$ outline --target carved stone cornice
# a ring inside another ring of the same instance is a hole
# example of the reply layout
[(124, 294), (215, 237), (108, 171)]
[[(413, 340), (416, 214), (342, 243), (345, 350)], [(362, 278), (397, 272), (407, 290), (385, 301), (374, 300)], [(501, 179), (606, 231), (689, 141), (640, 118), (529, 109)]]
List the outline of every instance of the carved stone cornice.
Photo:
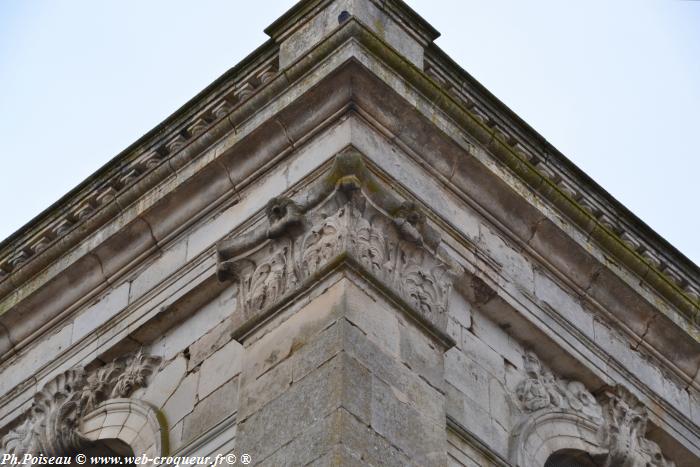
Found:
[(426, 50), (425, 73), (457, 102), (461, 104), (478, 123), (486, 141), (491, 147), (500, 146), (512, 156), (517, 156), (517, 167), (533, 169), (545, 182), (540, 185), (548, 187), (545, 194), (560, 210), (572, 212), (571, 206), (586, 214), (568, 216), (575, 222), (596, 222), (600, 226), (595, 231), (599, 245), (622, 261), (633, 270), (639, 268), (637, 263), (645, 265), (645, 270), (636, 272), (663, 295), (674, 294), (670, 289), (677, 291), (683, 298), (672, 297), (672, 302), (681, 308), (690, 318), (696, 327), (700, 322), (700, 272), (694, 264), (641, 222), (637, 218), (590, 180), (562, 154), (531, 129), (520, 125), (516, 116), (469, 75), (454, 65), (451, 61), (439, 48), (432, 46)]
[[(656, 443), (646, 438), (648, 413), (646, 407), (628, 390), (624, 386), (607, 387), (596, 399), (588, 390), (583, 383), (559, 378), (543, 367), (537, 355), (532, 352), (527, 352), (524, 358), (526, 376), (516, 388), (516, 396), (520, 403), (524, 414), (513, 434), (513, 440), (516, 445), (512, 446), (513, 459), (517, 461), (528, 458), (528, 453), (519, 452), (524, 449), (529, 435), (528, 430), (537, 430), (538, 424), (530, 420), (543, 419), (543, 415), (561, 413), (562, 417), (551, 417), (556, 423), (561, 423), (565, 420), (573, 421), (579, 428), (591, 427), (596, 430), (586, 442), (597, 445), (599, 452), (590, 453), (601, 467), (675, 467), (674, 463), (666, 459)], [(550, 429), (550, 433), (567, 432), (564, 427), (554, 427)], [(583, 440), (585, 432), (580, 431)]]
[(218, 246), (218, 276), (221, 281), (232, 280), (238, 284), (238, 304), (240, 312), (248, 319), (254, 321), (264, 315), (266, 310), (282, 301), (338, 263), (346, 261), (407, 304), (414, 316), (451, 345), (451, 339), (446, 335), (448, 297), (460, 268), (440, 246), (440, 236), (427, 222), (425, 217), (414, 203), (400, 200), (384, 189), (369, 173), (358, 153), (349, 150), (337, 156), (329, 175), (296, 200), (284, 197), (275, 197), (268, 202), (266, 209), (267, 221), (246, 235), (222, 241)]
[(147, 378), (160, 361), (159, 357), (149, 357), (139, 351), (131, 355), (114, 361), (88, 373), (81, 367), (77, 367), (60, 374), (50, 381), (35, 395), (31, 409), (23, 422), (16, 428), (4, 436), (0, 445), (1, 453), (14, 454), (20, 459), (26, 454), (50, 456), (60, 456), (78, 449), (88, 441), (79, 431), (80, 420), (99, 404), (109, 399), (128, 398), (136, 390), (147, 385)]
[[(208, 89), (182, 110), (170, 117), (114, 159), (106, 166), (56, 203), (51, 210), (41, 214), (6, 239), (0, 239), (0, 285), (27, 264), (32, 262), (43, 252), (58, 245), (62, 251), (68, 249), (109, 220), (112, 216), (97, 216), (98, 212), (119, 198), (133, 199), (137, 198), (159, 181), (171, 175), (171, 170), (178, 167), (183, 162), (173, 162), (179, 153), (206, 132), (214, 130), (233, 110), (240, 106), (255, 92), (271, 80), (278, 72), (276, 51), (270, 46), (262, 48), (257, 56), (252, 56), (219, 79), (213, 89)], [(0, 298), (13, 288), (0, 286)], [(154, 170), (163, 164), (172, 166), (164, 170)], [(225, 131), (230, 130), (229, 122), (224, 122)], [(67, 242), (65, 237), (76, 237)], [(126, 195), (130, 190), (139, 192)], [(136, 183), (148, 179), (147, 183)], [(120, 205), (118, 212), (126, 206)]]

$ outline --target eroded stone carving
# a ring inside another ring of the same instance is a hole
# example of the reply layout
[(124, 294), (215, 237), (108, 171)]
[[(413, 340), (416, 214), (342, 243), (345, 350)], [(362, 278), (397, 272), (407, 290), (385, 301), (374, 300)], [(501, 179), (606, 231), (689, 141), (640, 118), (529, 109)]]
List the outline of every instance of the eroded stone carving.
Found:
[(561, 379), (556, 377), (549, 371), (544, 369), (538, 357), (532, 352), (527, 352), (524, 357), (524, 361), (527, 378), (520, 382), (516, 390), (517, 396), (525, 410), (529, 412), (550, 408), (569, 409), (576, 412), (580, 412), (598, 420), (601, 416), (601, 407), (593, 396), (581, 382)]
[(15, 454), (19, 460), (26, 454), (52, 456), (57, 456), (76, 450), (86, 441), (78, 429), (81, 418), (103, 401), (113, 398), (129, 397), (136, 389), (147, 386), (147, 378), (159, 362), (160, 358), (145, 356), (141, 350), (133, 354), (105, 365), (88, 374), (81, 367), (75, 368), (60, 374), (50, 381), (35, 395), (29, 414), (22, 424), (7, 434), (0, 445), (3, 453)]
[(35, 453), (62, 453), (78, 447), (80, 440), (77, 430), (80, 414), (79, 395), (85, 383), (85, 374), (82, 368), (67, 370), (49, 382), (35, 395), (32, 407), (32, 431), (33, 437), (31, 446)]
[(605, 422), (601, 427), (600, 433), (601, 441), (609, 450), (605, 465), (606, 467), (613, 466), (630, 467), (634, 466), (635, 452), (641, 447), (640, 442), (646, 430), (647, 415), (644, 407), (626, 390), (620, 387), (614, 392), (605, 392), (604, 397), (605, 411), (604, 409)]
[[(635, 396), (622, 386), (608, 388), (596, 399), (581, 382), (561, 379), (544, 368), (536, 354), (528, 351), (524, 357), (526, 377), (516, 388), (516, 395), (525, 414), (518, 424), (512, 439), (521, 445), (510, 447), (515, 460), (528, 458), (528, 453), (522, 452), (531, 433), (523, 432), (540, 426), (535, 420), (542, 419), (543, 415), (560, 413), (566, 416), (550, 418), (557, 423), (574, 423), (579, 430), (591, 426), (591, 439), (585, 440), (598, 445), (599, 451), (591, 454), (602, 467), (675, 467), (674, 463), (665, 459), (658, 445), (654, 442), (646, 438), (647, 420), (647, 409)], [(566, 432), (565, 427), (548, 427), (549, 433)]]
[(410, 305), (424, 319), (439, 329), (445, 329), (448, 296), (459, 267), (439, 248), (440, 238), (436, 231), (427, 225), (425, 217), (414, 203), (397, 200), (387, 193), (367, 195), (369, 184), (376, 193), (378, 187), (359, 160), (359, 154), (339, 155), (329, 177), (319, 191), (308, 195), (304, 204), (284, 197), (273, 198), (266, 207), (268, 227), (258, 228), (246, 236), (222, 242), (218, 249), (218, 275), (221, 280), (233, 279), (239, 286), (239, 303), (247, 317), (265, 309), (339, 261), (347, 260), (360, 267)]
[(674, 463), (665, 459), (656, 443), (646, 439), (647, 417), (647, 409), (635, 396), (622, 386), (617, 386), (603, 392), (601, 399), (605, 421), (601, 426), (599, 433), (601, 443), (608, 451), (604, 465), (606, 467), (646, 467), (650, 466), (667, 467), (674, 467)]
[(300, 206), (292, 200), (286, 197), (274, 197), (267, 203), (266, 210), (266, 214), (270, 225), (267, 234), (269, 238), (277, 238), (295, 227), (301, 227), (304, 221), (304, 217)]

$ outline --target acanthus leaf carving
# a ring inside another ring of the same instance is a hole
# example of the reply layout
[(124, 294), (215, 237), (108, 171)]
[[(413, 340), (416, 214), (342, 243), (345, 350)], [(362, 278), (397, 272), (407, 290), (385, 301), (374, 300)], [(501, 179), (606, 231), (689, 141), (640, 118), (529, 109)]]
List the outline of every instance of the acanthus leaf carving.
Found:
[(276, 303), (337, 260), (349, 259), (395, 293), (416, 311), (419, 316), (443, 332), (446, 326), (447, 301), (455, 278), (460, 269), (439, 246), (441, 240), (436, 231), (427, 225), (425, 216), (413, 202), (397, 200), (388, 192), (374, 197), (367, 192), (378, 190), (376, 181), (371, 179), (359, 156), (342, 154), (337, 157), (330, 179), (324, 181), (320, 190), (311, 192), (304, 203), (283, 197), (274, 197), (266, 206), (267, 226), (259, 226), (247, 235), (221, 242), (218, 246), (218, 277), (222, 280), (234, 280), (239, 286), (239, 305), (244, 316), (251, 316)]
[(145, 355), (140, 348), (135, 354), (126, 360), (122, 371), (118, 373), (113, 387), (111, 393), (110, 398), (129, 398), (134, 391), (147, 385), (147, 379), (152, 373), (154, 368), (160, 361), (160, 357), (152, 357)]
[(600, 434), (601, 442), (608, 448), (609, 453), (604, 467), (618, 466), (623, 467), (634, 467), (636, 458), (634, 454), (640, 447), (640, 441), (646, 431), (647, 415), (646, 410), (632, 394), (621, 386), (613, 391), (607, 391), (603, 394), (605, 422), (601, 427)]
[[(592, 453), (602, 467), (675, 467), (674, 463), (666, 459), (656, 443), (646, 438), (648, 416), (646, 407), (628, 390), (622, 386), (608, 387), (596, 398), (588, 390), (584, 384), (578, 381), (566, 380), (558, 377), (544, 367), (535, 353), (528, 350), (524, 356), (524, 367), (526, 376), (516, 388), (516, 395), (525, 414), (518, 426), (529, 426), (528, 420), (550, 413), (567, 413), (581, 421), (580, 426), (589, 425), (598, 428), (593, 433), (600, 452)], [(512, 452), (518, 452), (524, 446), (512, 446)], [(526, 439), (527, 436), (517, 436), (512, 439)], [(524, 458), (521, 453), (517, 456)]]
[(80, 367), (66, 371), (50, 381), (35, 395), (31, 411), (34, 422), (32, 426), (33, 441), (32, 446), (38, 453), (61, 453), (69, 451), (79, 446), (81, 438), (77, 431), (80, 415), (80, 393), (86, 382), (84, 370)]
[(121, 371), (120, 367), (116, 362), (111, 362), (96, 370), (92, 377), (87, 380), (80, 395), (80, 399), (81, 409), (85, 412), (91, 410), (98, 405), (99, 401), (106, 399), (110, 393), (110, 389), (114, 384), (115, 380)]
[(34, 442), (33, 424), (31, 418), (26, 418), (19, 426), (5, 435), (0, 446), (3, 453), (14, 454), (19, 458), (21, 458), (26, 454), (35, 451)]
[(81, 418), (101, 403), (112, 398), (129, 397), (136, 389), (146, 386), (148, 377), (159, 362), (160, 358), (147, 356), (140, 350), (125, 358), (107, 364), (87, 374), (82, 367), (70, 369), (60, 374), (45, 384), (35, 396), (30, 410), (23, 422), (4, 436), (0, 445), (0, 453), (14, 454), (20, 461), (25, 454), (51, 456), (58, 456), (80, 448), (86, 441), (79, 431)]
[(645, 406), (628, 390), (619, 385), (612, 388), (608, 388), (602, 393), (601, 398), (605, 423), (600, 426), (599, 435), (601, 442), (608, 451), (603, 467), (675, 467), (674, 463), (665, 459), (656, 443), (646, 438), (648, 414)]

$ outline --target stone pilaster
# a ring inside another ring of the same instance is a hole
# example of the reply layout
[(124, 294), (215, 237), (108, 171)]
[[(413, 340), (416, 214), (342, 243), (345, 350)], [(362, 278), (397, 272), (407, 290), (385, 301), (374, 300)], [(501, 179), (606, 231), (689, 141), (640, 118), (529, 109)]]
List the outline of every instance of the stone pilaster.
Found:
[(380, 465), (395, 466), (412, 465), (431, 466), (446, 465), (445, 398), (443, 384), (443, 354), (446, 346), (358, 276), (337, 272), (312, 292), (302, 307), (283, 313), (245, 338), (246, 360), (242, 375), (237, 446), (239, 451), (250, 453), (257, 465)]
[(218, 278), (238, 283), (238, 305), (231, 318), (235, 337), (246, 347), (240, 394), (238, 450), (249, 453), (260, 465), (409, 465), (446, 465), (444, 353), (453, 343), (446, 331), (448, 298), (458, 269), (441, 246), (440, 236), (413, 202), (399, 198), (373, 178), (358, 154), (350, 149), (337, 157), (327, 176), (296, 199), (275, 197), (266, 206), (267, 219), (246, 235), (220, 242)]

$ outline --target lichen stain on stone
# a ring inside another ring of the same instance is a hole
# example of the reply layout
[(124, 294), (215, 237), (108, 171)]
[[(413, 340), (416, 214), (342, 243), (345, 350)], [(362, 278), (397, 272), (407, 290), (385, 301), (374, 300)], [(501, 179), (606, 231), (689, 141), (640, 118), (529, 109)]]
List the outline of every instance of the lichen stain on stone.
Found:
[(293, 339), (292, 344), (290, 348), (289, 356), (293, 355), (299, 350), (306, 345), (306, 341), (304, 339), (300, 338), (298, 336)]
[(276, 363), (278, 359), (279, 354), (279, 350), (275, 349), (277, 350), (272, 351), (265, 360), (265, 364), (272, 365)]

